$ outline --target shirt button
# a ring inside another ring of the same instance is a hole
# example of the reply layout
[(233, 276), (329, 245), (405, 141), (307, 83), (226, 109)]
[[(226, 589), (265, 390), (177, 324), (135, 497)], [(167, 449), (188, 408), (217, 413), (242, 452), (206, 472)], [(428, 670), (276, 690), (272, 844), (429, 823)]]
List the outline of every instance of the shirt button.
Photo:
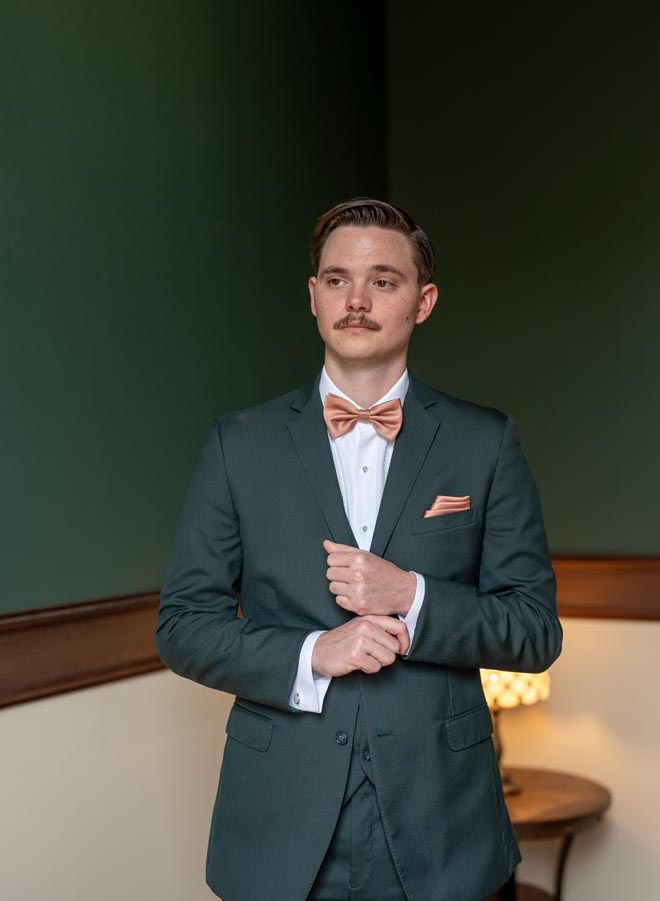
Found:
[(362, 530), (364, 532), (366, 532), (368, 528), (368, 526), (367, 525), (363, 525)]
[(300, 694), (296, 692), (293, 697), (294, 703), (297, 705), (301, 704), (300, 703), (301, 697), (300, 699)]
[(345, 745), (349, 739), (347, 735), (344, 731), (340, 731), (336, 733), (336, 743), (340, 745)]
[(371, 759), (370, 752), (367, 748), (363, 753), (363, 757), (365, 761), (370, 761)]
[(368, 471), (368, 467), (367, 466), (363, 466), (362, 469), (363, 473), (366, 473)]

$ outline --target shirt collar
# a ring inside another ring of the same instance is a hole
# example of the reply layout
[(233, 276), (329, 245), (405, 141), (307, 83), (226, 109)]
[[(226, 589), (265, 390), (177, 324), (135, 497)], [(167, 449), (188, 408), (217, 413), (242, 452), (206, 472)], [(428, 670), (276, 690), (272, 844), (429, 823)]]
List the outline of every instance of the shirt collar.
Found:
[[(393, 399), (399, 399), (402, 404), (409, 385), (409, 374), (406, 368), (401, 376), (393, 386), (380, 398), (374, 404), (381, 403)], [(325, 398), (328, 393), (334, 393), (347, 400), (355, 406), (359, 408), (360, 406), (337, 387), (330, 378), (324, 363), (319, 382), (319, 390), (322, 402), (325, 402)]]

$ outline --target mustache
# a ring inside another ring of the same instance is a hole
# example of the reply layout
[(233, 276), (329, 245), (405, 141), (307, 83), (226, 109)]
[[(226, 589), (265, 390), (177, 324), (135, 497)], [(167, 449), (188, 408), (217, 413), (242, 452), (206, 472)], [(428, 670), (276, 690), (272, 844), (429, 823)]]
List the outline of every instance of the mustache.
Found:
[(338, 321), (334, 324), (334, 329), (341, 329), (349, 325), (356, 325), (363, 326), (375, 330), (379, 330), (380, 328), (379, 324), (363, 316), (359, 317), (351, 316), (350, 315)]

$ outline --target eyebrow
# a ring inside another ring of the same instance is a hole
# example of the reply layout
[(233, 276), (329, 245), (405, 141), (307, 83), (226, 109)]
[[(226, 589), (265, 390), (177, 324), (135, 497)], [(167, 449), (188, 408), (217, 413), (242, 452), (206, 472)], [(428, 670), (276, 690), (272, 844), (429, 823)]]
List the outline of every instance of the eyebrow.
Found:
[[(374, 272), (392, 273), (404, 279), (406, 278), (405, 274), (393, 266), (386, 264), (375, 264), (369, 268)], [(346, 275), (350, 274), (347, 268), (339, 266), (327, 266), (319, 272), (319, 277), (329, 274), (333, 274)]]

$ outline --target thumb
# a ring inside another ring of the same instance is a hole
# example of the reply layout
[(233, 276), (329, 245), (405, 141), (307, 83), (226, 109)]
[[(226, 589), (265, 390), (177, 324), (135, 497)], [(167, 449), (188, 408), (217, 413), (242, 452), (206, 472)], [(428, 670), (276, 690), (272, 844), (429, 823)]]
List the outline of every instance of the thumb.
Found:
[(381, 625), (384, 630), (398, 639), (400, 647), (400, 653), (405, 654), (409, 648), (410, 642), (409, 635), (407, 627), (403, 621), (392, 616), (385, 616)]

